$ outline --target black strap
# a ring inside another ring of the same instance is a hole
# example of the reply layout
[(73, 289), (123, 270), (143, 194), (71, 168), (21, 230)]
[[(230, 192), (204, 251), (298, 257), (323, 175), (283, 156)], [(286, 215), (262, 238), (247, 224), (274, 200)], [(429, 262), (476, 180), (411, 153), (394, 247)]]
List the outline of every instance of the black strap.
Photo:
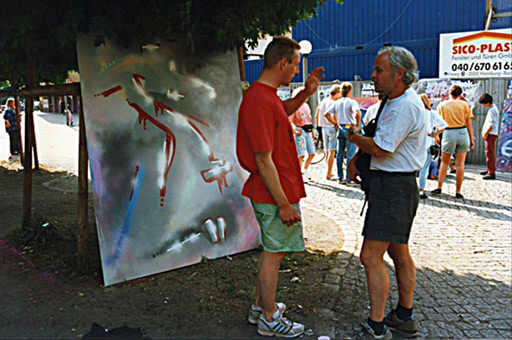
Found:
[[(372, 131), (368, 137), (374, 137), (375, 133), (377, 129), (377, 124), (384, 107), (387, 102), (390, 96), (386, 95), (385, 96), (382, 100), (379, 106), (379, 108), (375, 118), (372, 119), (368, 125), (372, 125), (372, 123), (374, 123), (374, 127), (370, 130)], [(362, 216), (367, 203), (369, 197), (368, 192), (365, 192), (365, 198), (363, 206), (360, 213), (360, 216)]]
[(382, 101), (379, 107), (377, 114), (375, 118), (375, 122), (377, 126), (377, 124), (381, 113), (382, 113), (383, 109), (389, 98), (388, 94), (387, 96), (386, 94)]

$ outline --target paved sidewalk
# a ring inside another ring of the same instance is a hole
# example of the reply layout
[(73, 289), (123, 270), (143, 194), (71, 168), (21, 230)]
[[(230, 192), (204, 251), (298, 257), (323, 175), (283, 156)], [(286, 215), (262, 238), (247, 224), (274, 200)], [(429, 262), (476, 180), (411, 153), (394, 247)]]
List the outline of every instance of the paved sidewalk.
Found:
[[(444, 194), (421, 201), (410, 238), (410, 248), (417, 267), (417, 281), (415, 300), (415, 314), (420, 323), (421, 338), (490, 338), (495, 339), (512, 338), (512, 267), (512, 187), (510, 174), (499, 174), (496, 181), (483, 181), (478, 173), (483, 170), (483, 166), (468, 165), (462, 191), (466, 200), (454, 200), (454, 175), (449, 175), (443, 189)], [(344, 244), (335, 266), (324, 279), (324, 288), (333, 292), (331, 304), (319, 311), (333, 324), (330, 328), (321, 330), (315, 329), (315, 334), (327, 334), (333, 339), (357, 338), (360, 329), (359, 324), (368, 317), (369, 307), (364, 270), (360, 263), (359, 254), (362, 242), (361, 231), (364, 217), (359, 216), (363, 203), (363, 192), (357, 187), (349, 187), (325, 179), (325, 164), (311, 165), (313, 179), (306, 184), (308, 197), (302, 201), (301, 205), (335, 222), (344, 235)], [(61, 167), (76, 173), (77, 159), (78, 128), (66, 126), (62, 115), (50, 113), (36, 113), (35, 118), (39, 156), (42, 164)], [(0, 160), (8, 158), (8, 135), (0, 132)], [(397, 299), (395, 280), (392, 276), (389, 309), (395, 306)], [(436, 188), (436, 181), (427, 181), (427, 191)], [(387, 258), (390, 273), (393, 274), (392, 262)]]
[[(55, 170), (66, 170), (78, 175), (78, 141), (79, 129), (78, 125), (79, 119), (78, 114), (74, 114), (74, 126), (67, 126), (65, 118), (62, 114), (34, 111), (34, 119), (36, 142), (39, 163), (47, 167), (50, 167)], [(0, 160), (8, 160), (9, 156), (9, 137), (3, 128), (0, 131)], [(25, 112), (22, 112), (22, 138), (24, 138), (24, 130)]]
[[(455, 200), (454, 175), (449, 175), (445, 182), (442, 196), (429, 195), (429, 199), (421, 200), (415, 220), (409, 245), (417, 268), (417, 283), (415, 293), (415, 315), (420, 323), (421, 338), (512, 338), (512, 292), (511, 288), (512, 238), (512, 187), (510, 174), (498, 174), (498, 180), (484, 182), (479, 174), (485, 167), (467, 165), (462, 191), (466, 199)], [(360, 330), (359, 323), (365, 320), (369, 313), (369, 303), (366, 287), (366, 276), (359, 259), (362, 240), (361, 232), (364, 217), (359, 216), (363, 203), (363, 192), (357, 187), (350, 187), (325, 179), (325, 164), (312, 165), (313, 179), (306, 184), (308, 197), (301, 204), (336, 221), (344, 233), (345, 241), (342, 251), (338, 257), (337, 265), (324, 280), (324, 287), (331, 290), (336, 298), (322, 313), (333, 319), (333, 327), (323, 332), (333, 338), (355, 338)], [(392, 262), (386, 254), (389, 271), (392, 275), (388, 310), (397, 304), (397, 293)], [(437, 181), (428, 180), (426, 192), (437, 188)]]

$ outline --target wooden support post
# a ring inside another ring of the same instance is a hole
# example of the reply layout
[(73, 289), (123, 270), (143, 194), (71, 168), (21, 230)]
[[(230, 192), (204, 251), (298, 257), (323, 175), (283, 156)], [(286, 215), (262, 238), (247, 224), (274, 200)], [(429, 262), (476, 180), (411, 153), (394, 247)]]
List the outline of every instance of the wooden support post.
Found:
[(77, 244), (77, 252), (78, 256), (77, 261), (77, 266), (79, 271), (85, 272), (87, 268), (87, 246), (88, 207), (88, 155), (86, 139), (85, 121), (82, 101), (80, 99), (79, 104), (79, 145), (78, 190), (78, 199), (79, 203), (78, 208), (78, 221)]
[[(15, 95), (16, 112), (17, 128), (18, 126), (17, 134), (19, 149), (20, 161), (20, 163), (23, 167), (24, 161), (23, 142), (22, 138), (21, 129), (21, 123), (20, 112), (19, 97)], [(16, 81), (12, 81), (12, 88), (15, 89), (16, 87)]]
[[(31, 202), (32, 186), (32, 152), (33, 130), (33, 96), (26, 96), (25, 121), (25, 147), (26, 153), (24, 161), (24, 177), (23, 200), (22, 229), (26, 229), (30, 227), (31, 221), (31, 210), (32, 206)], [(35, 57), (29, 57), (27, 64), (26, 85), (28, 89), (32, 88), (34, 86), (35, 78)]]

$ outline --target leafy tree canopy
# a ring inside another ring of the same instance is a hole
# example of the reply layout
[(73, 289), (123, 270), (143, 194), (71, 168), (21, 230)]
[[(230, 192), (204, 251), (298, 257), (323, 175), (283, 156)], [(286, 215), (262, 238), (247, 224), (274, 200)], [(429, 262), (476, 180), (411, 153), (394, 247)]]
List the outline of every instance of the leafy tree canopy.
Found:
[[(257, 43), (257, 39), (265, 34), (278, 35), (285, 33), (299, 21), (315, 16), (319, 7), (329, 0), (260, 0), (256, 1), (238, 0), (88, 0), (63, 1), (20, 0), (6, 2), (3, 6), (4, 19), (0, 21), (0, 79), (9, 79), (21, 82), (26, 71), (27, 59), (32, 56), (36, 58), (36, 81), (47, 81), (60, 82), (67, 76), (67, 70), (78, 70), (75, 43), (77, 35), (83, 33), (111, 39), (124, 46), (128, 46), (137, 41), (151, 40), (157, 37), (170, 40), (183, 39), (191, 49), (195, 49), (197, 42), (206, 39), (213, 45), (224, 48), (231, 48), (242, 40), (253, 46)], [(334, 0), (340, 4), (344, 1)]]

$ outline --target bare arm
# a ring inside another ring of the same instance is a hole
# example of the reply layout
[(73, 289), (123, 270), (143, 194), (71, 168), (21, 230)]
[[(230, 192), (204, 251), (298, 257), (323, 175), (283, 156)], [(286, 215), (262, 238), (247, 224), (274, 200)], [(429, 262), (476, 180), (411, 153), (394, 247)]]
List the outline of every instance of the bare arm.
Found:
[(482, 136), (484, 140), (487, 140), (488, 137), (493, 128), (492, 124), (488, 129), (483, 135), (484, 136)]
[(467, 118), (466, 121), (466, 125), (468, 132), (470, 140), (470, 149), (471, 151), (474, 147), (475, 146), (474, 141), (473, 131), (472, 124), (472, 118)]
[(299, 92), (295, 97), (288, 100), (284, 102), (287, 114), (290, 115), (294, 113), (308, 98), (311, 95), (315, 92), (317, 88), (324, 76), (322, 73), (324, 71), (323, 67), (316, 67), (310, 74), (306, 82), (305, 89)]
[(325, 116), (327, 120), (331, 123), (337, 128), (338, 128), (338, 124), (336, 114), (334, 114), (326, 113)]
[(268, 190), (279, 208), (280, 216), (284, 224), (289, 226), (301, 220), (296, 209), (292, 204), (290, 204), (282, 188), (276, 167), (272, 159), (272, 151), (265, 151), (267, 152), (256, 153), (256, 164), (264, 184)]
[(356, 115), (356, 119), (357, 123), (356, 126), (359, 127), (361, 122), (362, 115), (360, 110), (357, 110)]

